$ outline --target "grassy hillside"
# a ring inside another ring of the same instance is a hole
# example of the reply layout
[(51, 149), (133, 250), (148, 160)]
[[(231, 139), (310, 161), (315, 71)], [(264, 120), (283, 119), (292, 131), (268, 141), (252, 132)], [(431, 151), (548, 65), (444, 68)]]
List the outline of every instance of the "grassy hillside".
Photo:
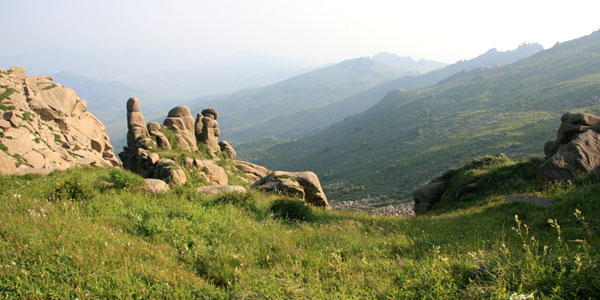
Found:
[(414, 189), (445, 170), (468, 160), (472, 157), (489, 153), (502, 152), (517, 158), (543, 154), (544, 141), (554, 139), (562, 113), (570, 111), (600, 112), (600, 31), (591, 35), (559, 45), (507, 66), (481, 69), (459, 73), (431, 87), (412, 91), (390, 93), (379, 103), (365, 112), (333, 126), (316, 135), (267, 149), (260, 158), (255, 161), (272, 169), (313, 170), (319, 175), (330, 200), (345, 200), (368, 194), (396, 200), (409, 198)]
[[(290, 132), (295, 128), (307, 128), (302, 132), (304, 136), (317, 133), (331, 125), (342, 121), (348, 117), (363, 112), (380, 101), (388, 93), (395, 90), (411, 90), (430, 86), (459, 72), (472, 70), (476, 68), (510, 64), (544, 50), (540, 44), (523, 44), (514, 50), (501, 52), (492, 49), (481, 55), (472, 59), (463, 61), (423, 74), (402, 76), (398, 78), (384, 82), (373, 87), (359, 92), (351, 96), (327, 105), (309, 109), (273, 119), (269, 123), (281, 133)], [(263, 155), (263, 140), (252, 145), (252, 142), (243, 144), (239, 147), (240, 157), (249, 160), (258, 160)], [(266, 138), (264, 142), (269, 144), (273, 141)], [(298, 134), (289, 134), (293, 138), (297, 138)], [(288, 139), (291, 137), (281, 136)]]
[[(200, 196), (187, 187), (176, 188), (164, 195), (152, 195), (140, 190), (140, 178), (123, 170), (79, 168), (43, 176), (0, 176), (0, 219), (0, 298), (121, 299), (388, 299), (507, 299), (512, 295), (534, 295), (535, 299), (591, 299), (600, 293), (598, 220), (600, 216), (597, 203), (600, 186), (596, 177), (573, 185), (556, 186), (545, 190), (526, 185), (506, 185), (494, 195), (481, 195), (456, 209), (441, 209), (429, 216), (402, 218), (298, 208), (264, 194), (227, 194), (211, 197)], [(505, 202), (501, 193), (522, 190), (556, 199), (556, 204), (546, 209), (517, 202)], [(270, 209), (276, 202), (303, 214), (304, 222), (287, 219)]]
[(346, 61), (297, 76), (273, 85), (260, 88), (244, 90), (226, 97), (202, 103), (191, 107), (193, 111), (199, 111), (208, 107), (213, 107), (219, 111), (219, 124), (225, 139), (236, 142), (249, 141), (268, 136), (293, 137), (303, 136), (305, 132), (311, 130), (312, 124), (306, 123), (299, 127), (284, 128), (285, 123), (281, 122), (270, 123), (271, 119), (284, 117), (298, 112), (325, 105), (340, 100), (385, 81), (395, 78), (403, 74), (409, 73), (409, 70), (402, 70), (377, 63), (367, 58), (359, 58)]

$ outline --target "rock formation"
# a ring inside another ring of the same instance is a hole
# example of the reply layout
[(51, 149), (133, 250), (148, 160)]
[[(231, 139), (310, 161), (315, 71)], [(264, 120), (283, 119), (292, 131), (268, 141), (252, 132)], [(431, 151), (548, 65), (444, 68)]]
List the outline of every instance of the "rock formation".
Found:
[(198, 140), (203, 143), (206, 144), (211, 151), (216, 152), (220, 151), (221, 149), (219, 145), (218, 138), (220, 134), (217, 120), (218, 116), (217, 111), (211, 108), (202, 110), (202, 115), (201, 124), (196, 125), (199, 127), (201, 126), (200, 136), (198, 136)]
[(234, 160), (236, 159), (237, 155), (236, 151), (234, 149), (229, 143), (225, 141), (222, 141), (218, 143), (220, 150), (225, 153), (228, 158)]
[(561, 118), (561, 124), (558, 129), (556, 140), (547, 142), (544, 147), (545, 155), (544, 162), (538, 170), (538, 180), (543, 184), (555, 181), (565, 181), (574, 179), (578, 176), (600, 171), (600, 118), (594, 115), (583, 113), (566, 113)]
[(145, 148), (143, 149), (151, 148), (153, 144), (147, 129), (141, 110), (140, 104), (138, 99), (133, 97), (127, 101), (127, 116), (128, 132), (127, 136), (128, 148), (134, 149), (135, 148)]
[(324, 193), (321, 187), (320, 182), (316, 174), (310, 171), (300, 172), (295, 172), (275, 171), (260, 179), (251, 186), (253, 187), (268, 191), (276, 192), (301, 199), (312, 205), (329, 209), (330, 206)]
[[(161, 125), (156, 122), (152, 122), (146, 125), (141, 112), (139, 100), (132, 98), (127, 102), (128, 129), (128, 148), (119, 154), (123, 162), (124, 167), (147, 178), (161, 179), (171, 184), (183, 184), (187, 182), (186, 169), (191, 171), (200, 170), (195, 174), (211, 184), (219, 186), (228, 186), (228, 175), (224, 168), (216, 164), (214, 160), (195, 157), (181, 157), (181, 161), (167, 158), (161, 158), (159, 154), (162, 149), (177, 149), (189, 152), (194, 152), (198, 150), (197, 137), (201, 137), (204, 131), (208, 138), (199, 140), (217, 144), (218, 125), (214, 119), (218, 115), (214, 109), (207, 109), (202, 112), (210, 116), (208, 121), (201, 122), (208, 117), (201, 116), (195, 123), (188, 106), (178, 106), (169, 111), (168, 116), (164, 122), (164, 126), (173, 132), (176, 140), (173, 145), (161, 129)], [(207, 124), (208, 131), (198, 124)], [(232, 147), (228, 151), (235, 152)], [(205, 145), (210, 148), (210, 144)], [(211, 153), (212, 157), (217, 158)]]
[(50, 76), (28, 77), (26, 71), (19, 67), (13, 67), (6, 71), (0, 70), (0, 172), (7, 174), (40, 173), (46, 173), (56, 169), (64, 169), (75, 165), (116, 166), (121, 165), (114, 154), (112, 146), (102, 123), (87, 111), (87, 102), (78, 98), (74, 91), (54, 82)]
[(169, 111), (167, 118), (164, 120), (163, 125), (173, 130), (177, 139), (178, 145), (183, 149), (187, 151), (193, 151), (197, 149), (197, 144), (195, 134), (195, 128), (194, 119), (191, 114), (189, 107), (185, 106), (177, 106)]
[(152, 122), (147, 124), (147, 126), (148, 132), (151, 137), (155, 139), (156, 143), (159, 148), (170, 149), (171, 149), (171, 145), (168, 139), (164, 133), (160, 130), (161, 126), (158, 122)]
[(422, 186), (415, 190), (413, 194), (414, 204), (414, 212), (418, 215), (423, 214), (429, 211), (432, 205), (440, 200), (444, 192), (446, 185), (444, 181), (438, 180)]

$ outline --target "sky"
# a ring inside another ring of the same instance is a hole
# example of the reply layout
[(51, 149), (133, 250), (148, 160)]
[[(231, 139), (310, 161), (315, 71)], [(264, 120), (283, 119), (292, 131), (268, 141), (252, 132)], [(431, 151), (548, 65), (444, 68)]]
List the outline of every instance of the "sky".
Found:
[(0, 57), (62, 52), (66, 67), (70, 58), (81, 57), (107, 68), (117, 69), (126, 65), (132, 68), (154, 68), (158, 71), (169, 66), (174, 69), (216, 60), (239, 53), (250, 53), (283, 58), (315, 65), (337, 62), (354, 57), (371, 56), (381, 51), (391, 52), (399, 55), (430, 59), (450, 63), (474, 57), (492, 48), (503, 50), (513, 49), (524, 42), (539, 42), (547, 49), (559, 41), (566, 41), (586, 35), (600, 28), (600, 19), (596, 16), (600, 10), (600, 1), (563, 0), (443, 1), (423, 0), (417, 1), (287, 0), (202, 0), (194, 1), (172, 0), (96, 0), (0, 0), (0, 26), (2, 34)]

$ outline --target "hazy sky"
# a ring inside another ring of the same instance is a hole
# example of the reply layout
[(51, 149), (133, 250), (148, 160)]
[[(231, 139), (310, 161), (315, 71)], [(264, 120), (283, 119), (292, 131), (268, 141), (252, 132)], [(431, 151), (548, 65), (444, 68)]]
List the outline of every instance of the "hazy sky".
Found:
[(600, 28), (600, 1), (561, 0), (445, 1), (400, 1), (304, 0), (298, 1), (272, 0), (220, 0), (176, 1), (86, 0), (0, 0), (0, 22), (2, 37), (0, 56), (10, 56), (36, 49), (61, 50), (73, 53), (103, 53), (109, 57), (128, 59), (133, 64), (147, 64), (153, 60), (170, 61), (174, 64), (197, 63), (240, 52), (250, 52), (289, 58), (318, 64), (362, 56), (369, 56), (381, 51), (389, 51), (400, 55), (431, 59), (452, 63), (460, 59), (469, 59), (494, 47), (500, 50), (512, 49), (524, 42), (540, 42), (546, 49), (559, 41), (565, 41), (588, 34)]

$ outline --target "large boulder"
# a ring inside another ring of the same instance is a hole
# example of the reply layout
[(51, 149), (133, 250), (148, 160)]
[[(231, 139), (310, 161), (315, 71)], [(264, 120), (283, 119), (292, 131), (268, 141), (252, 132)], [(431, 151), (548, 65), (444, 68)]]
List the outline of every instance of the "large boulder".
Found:
[(177, 106), (169, 111), (167, 118), (164, 120), (163, 125), (169, 128), (174, 131), (179, 146), (183, 149), (189, 151), (193, 151), (197, 150), (197, 144), (195, 134), (195, 130), (194, 119), (191, 114), (189, 107), (185, 106)]
[(542, 183), (547, 183), (557, 181), (565, 181), (574, 179), (578, 176), (600, 171), (600, 134), (593, 130), (588, 130), (583, 133), (578, 134), (567, 143), (560, 146), (558, 150), (543, 163), (538, 170), (538, 180)]
[(237, 155), (237, 154), (233, 147), (226, 141), (222, 141), (218, 143), (219, 146), (221, 151), (225, 153), (229, 159), (234, 160), (236, 159)]
[(104, 126), (100, 121), (87, 111), (87, 103), (78, 97), (74, 91), (54, 82), (51, 76), (28, 77), (24, 69), (19, 67), (12, 67), (7, 71), (0, 71), (0, 93), (3, 97), (0, 102), (4, 108), (0, 118), (0, 141), (1, 145), (0, 172), (8, 174), (16, 173), (23, 174), (31, 172), (44, 173), (57, 169), (64, 169), (76, 165), (109, 166), (119, 166), (120, 162), (115, 156)]
[(244, 172), (245, 176), (249, 178), (254, 182), (270, 174), (272, 172), (266, 168), (265, 167), (248, 162), (244, 161), (236, 160), (234, 161), (236, 168), (237, 168), (241, 171)]
[(198, 169), (202, 170), (206, 177), (205, 178), (212, 184), (220, 186), (224, 186), (228, 185), (228, 177), (226, 171), (221, 167), (211, 160), (205, 159), (194, 159), (193, 166)]
[(218, 138), (220, 134), (217, 121), (218, 113), (213, 108), (209, 108), (202, 111), (202, 116), (201, 120), (199, 114), (196, 123), (196, 132), (200, 134), (197, 137), (198, 141), (204, 144), (213, 152), (217, 152), (221, 150), (218, 142)]
[(414, 206), (414, 211), (416, 215), (424, 214), (429, 211), (432, 205), (440, 200), (445, 190), (446, 185), (444, 181), (435, 181), (428, 184), (423, 185), (413, 192)]
[(556, 139), (548, 142), (544, 145), (545, 158), (543, 163), (538, 170), (537, 176), (540, 183), (545, 184), (557, 181), (565, 181), (574, 179), (579, 176), (589, 174), (595, 172), (600, 172), (600, 117), (591, 114), (583, 113), (565, 113), (561, 118), (561, 124), (558, 129)]
[(300, 186), (304, 195), (303, 200), (312, 205), (329, 209), (330, 207), (326, 196), (321, 187), (320, 182), (316, 174), (310, 171), (300, 172), (275, 171), (260, 179), (251, 186), (265, 190), (275, 191), (282, 194), (286, 194), (293, 197), (298, 197), (302, 194), (299, 190)]

